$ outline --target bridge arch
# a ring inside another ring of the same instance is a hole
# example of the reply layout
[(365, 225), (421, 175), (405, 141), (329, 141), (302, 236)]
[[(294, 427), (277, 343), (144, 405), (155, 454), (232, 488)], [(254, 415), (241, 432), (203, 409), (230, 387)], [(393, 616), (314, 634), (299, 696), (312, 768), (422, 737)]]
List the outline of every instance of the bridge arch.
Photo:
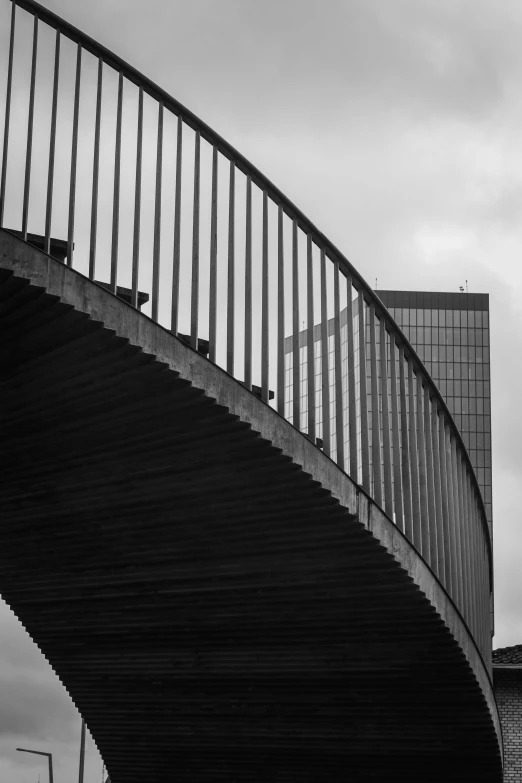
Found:
[[(171, 557), (178, 546), (186, 570), (206, 540), (206, 564), (219, 542), (211, 516), (230, 546), (202, 591), (209, 596), (215, 583), (222, 617), (231, 609), (224, 598), (236, 588), (221, 585), (222, 568), (234, 570), (255, 560), (255, 534), (263, 541), (270, 582), (281, 535), (291, 583), (296, 573), (316, 614), (298, 630), (311, 651), (307, 659), (288, 635), (300, 600), (281, 569), (270, 609), (278, 619), (271, 629), (265, 604), (253, 601), (259, 651), (249, 650), (243, 681), (262, 652), (276, 681), (285, 673), (285, 654), (300, 673), (317, 674), (320, 661), (341, 680), (367, 669), (384, 673), (377, 688), (360, 690), (349, 680), (367, 729), (352, 728), (351, 755), (320, 740), (312, 715), (337, 708), (332, 689), (328, 705), (307, 710), (308, 728), (286, 721), (282, 689), (251, 699), (243, 688), (235, 701), (205, 700), (201, 677), (212, 691), (233, 665), (217, 644), (210, 662), (203, 651), (212, 634), (211, 599), (204, 613), (191, 573), (188, 604), (208, 638), (186, 619), (191, 644), (181, 660), (172, 646), (161, 652), (192, 684), (170, 683), (174, 699), (181, 693), (179, 715), (160, 698), (166, 669), (152, 667), (139, 698), (152, 693), (190, 749), (171, 754), (164, 735), (161, 775), (174, 758), (187, 777), (227, 775), (234, 763), (231, 728), (221, 757), (214, 712), (241, 737), (243, 709), (260, 766), (264, 749), (290, 780), (305, 750), (304, 739), (314, 737), (316, 780), (330, 748), (334, 774), (349, 760), (362, 780), (379, 769), (369, 765), (371, 738), (381, 741), (380, 769), (403, 764), (408, 740), (430, 757), (433, 779), (446, 768), (470, 763), (471, 738), (480, 735), (482, 751), (473, 757), (477, 775), (498, 776), (501, 743), (491, 686), (492, 572), (491, 538), (480, 492), (464, 444), (440, 393), (405, 336), (356, 269), (266, 177), (190, 111), (105, 48), (31, 0), (12, 2), (0, 195), (1, 261), (4, 300), (6, 421), (6, 470), (14, 489), (4, 496), (10, 562), (4, 561), (4, 594), (66, 680), (95, 733), (115, 780), (130, 778), (118, 745), (107, 740), (118, 716), (136, 714), (118, 682), (111, 721), (101, 722), (102, 683), (116, 676), (118, 656), (136, 657), (132, 682), (152, 649), (134, 634), (138, 615), (146, 626), (146, 606), (163, 605), (176, 619), (172, 575), (148, 577), (135, 559), (145, 552), (155, 575), (163, 533), (154, 527), (155, 556), (145, 545), (147, 502), (152, 504), (151, 518), (172, 521), (166, 528)], [(108, 664), (81, 652), (99, 634), (90, 604), (101, 606), (102, 595), (117, 628), (119, 612), (124, 630)], [(51, 100), (45, 102), (36, 89), (41, 28), (54, 30)], [(15, 25), (21, 13), (33, 18), (29, 80), (18, 85), (14, 54), (23, 43)], [(345, 611), (359, 635), (353, 656), (335, 646), (314, 647), (314, 633), (331, 639)], [(94, 542), (122, 568), (112, 605), (106, 574), (96, 574)], [(396, 736), (384, 706), (397, 710), (397, 689), (406, 677), (409, 699), (402, 712), (406, 736)], [(263, 587), (246, 586), (234, 629), (241, 647), (247, 643), (246, 605)], [(25, 132), (17, 134), (10, 108), (15, 92), (29, 101)], [(67, 100), (71, 110), (70, 145), (57, 145), (57, 115)], [(22, 580), (42, 546), (49, 556), (38, 584)], [(300, 550), (296, 530), (298, 515), (307, 520), (306, 554), (297, 566), (288, 552)], [(262, 632), (285, 635), (292, 653), (267, 651)], [(324, 536), (323, 519), (330, 519), (327, 551), (318, 574), (311, 553)], [(49, 130), (45, 153), (33, 125), (48, 110)], [(125, 742), (139, 746), (143, 765), (149, 758), (137, 728), (129, 725)], [(201, 768), (191, 741), (206, 736), (211, 747)], [(68, 540), (77, 572), (60, 564), (59, 546)], [(19, 533), (31, 536), (33, 555), (16, 557)], [(90, 93), (94, 108), (84, 129), (79, 105)], [(68, 209), (57, 216), (56, 199), (66, 185)], [(261, 525), (243, 541), (239, 519)], [(252, 774), (246, 749), (234, 775)], [(60, 80), (68, 56), (73, 79), (67, 91)], [(137, 114), (128, 130), (124, 108), (131, 97)], [(319, 623), (329, 594), (335, 595), (327, 625)], [(111, 166), (105, 164), (108, 127), (113, 136)], [(61, 613), (78, 639), (70, 649)], [(278, 724), (277, 756), (266, 736)], [(365, 611), (348, 601), (349, 580)], [(455, 705), (455, 723), (440, 717), (448, 705)], [(331, 730), (341, 743), (341, 722), (331, 722)], [(256, 710), (271, 716), (272, 722), (254, 721)], [(278, 601), (288, 588), (291, 594), (281, 613)], [(89, 165), (82, 145), (92, 136)], [(133, 641), (124, 655), (121, 646), (126, 633)], [(74, 532), (83, 521), (92, 538)], [(411, 777), (418, 779), (420, 768), (409, 761)], [(164, 193), (168, 173), (172, 187), (170, 201)], [(133, 152), (128, 156), (127, 131), (134, 138)], [(135, 521), (125, 531), (122, 513)], [(373, 638), (384, 627), (387, 642)], [(75, 679), (81, 672), (90, 694)], [(177, 473), (168, 477), (163, 458)], [(100, 665), (98, 679), (86, 670)], [(112, 83), (113, 101), (103, 100)]]

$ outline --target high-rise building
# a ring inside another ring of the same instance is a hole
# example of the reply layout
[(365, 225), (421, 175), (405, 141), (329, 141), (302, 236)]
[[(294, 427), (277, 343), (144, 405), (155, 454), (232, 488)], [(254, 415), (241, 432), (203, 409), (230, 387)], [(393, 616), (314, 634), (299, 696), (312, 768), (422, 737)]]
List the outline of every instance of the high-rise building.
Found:
[[(491, 525), (492, 515), (491, 423), (490, 397), (489, 296), (484, 294), (390, 291), (376, 291), (379, 297), (402, 329), (437, 385), (460, 431), (471, 460), (483, 497), (488, 519)], [(348, 349), (347, 309), (343, 308), (339, 317), (341, 371), (343, 398), (343, 441), (348, 454), (349, 430), (347, 405)], [(329, 359), (330, 455), (336, 460), (336, 420), (334, 364), (334, 345), (335, 319), (328, 318), (327, 340)], [(322, 410), (321, 323), (313, 328), (316, 399), (316, 436), (319, 446), (323, 441)], [(307, 431), (308, 398), (307, 393), (307, 351), (308, 331), (304, 328), (299, 334), (299, 351), (300, 427), (303, 432)], [(291, 334), (285, 341), (285, 417), (293, 421), (293, 376), (294, 339)], [(359, 309), (357, 297), (352, 302), (355, 377), (359, 379)], [(356, 417), (357, 439), (360, 447), (360, 419), (359, 386), (356, 382)], [(369, 381), (367, 387), (367, 410), (371, 412), (372, 402)], [(366, 312), (365, 316), (366, 342), (368, 347), (370, 338)], [(369, 348), (367, 348), (367, 377), (370, 378)], [(371, 432), (372, 418), (369, 414), (368, 424)]]
[(492, 517), (491, 419), (489, 309), (488, 294), (397, 291), (377, 290), (378, 295), (400, 327), (422, 360), (445, 400), (465, 443), (481, 489), (488, 519), (491, 525)]

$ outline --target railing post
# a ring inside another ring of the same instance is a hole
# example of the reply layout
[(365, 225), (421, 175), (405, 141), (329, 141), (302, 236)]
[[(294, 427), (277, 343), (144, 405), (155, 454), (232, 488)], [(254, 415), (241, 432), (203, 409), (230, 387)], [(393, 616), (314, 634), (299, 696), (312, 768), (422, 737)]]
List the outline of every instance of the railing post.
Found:
[(199, 256), (200, 234), (200, 171), (201, 167), (200, 156), (201, 135), (198, 129), (195, 135), (194, 166), (194, 191), (193, 214), (192, 260), (191, 289), (190, 343), (194, 351), (198, 349), (199, 305)]
[(229, 193), (228, 238), (228, 267), (227, 272), (228, 276), (227, 285), (227, 360), (226, 367), (227, 371), (230, 375), (234, 375), (235, 330), (235, 161), (230, 160)]
[(74, 96), (73, 124), (72, 135), (71, 160), (69, 198), (68, 231), (67, 248), (67, 263), (71, 268), (73, 264), (74, 238), (75, 208), (77, 158), (78, 130), (79, 109), (81, 70), (82, 48), (79, 42), (77, 48), (76, 70)]
[(131, 305), (136, 308), (138, 303), (139, 264), (140, 254), (141, 209), (141, 191), (142, 169), (143, 139), (143, 88), (141, 85), (139, 89), (138, 110), (137, 145), (136, 152), (136, 170), (135, 189), (134, 212), (133, 243), (132, 260), (132, 280)]
[(383, 458), (384, 480), (384, 489), (385, 511), (389, 518), (393, 520), (393, 495), (392, 476), (391, 453), (390, 430), (389, 401), (388, 378), (388, 357), (385, 319), (381, 316), (380, 323), (380, 353), (381, 373), (382, 395), (382, 415), (383, 437)]
[(373, 496), (377, 505), (383, 507), (382, 494), (381, 448), (379, 405), (379, 382), (377, 362), (377, 344), (375, 324), (376, 316), (374, 303), (371, 303), (369, 309), (370, 333), (370, 355), (371, 377), (372, 422), (372, 469), (374, 489)]
[[(55, 151), (56, 133), (57, 104), (58, 100), (59, 72), (60, 56), (60, 31), (57, 29), (55, 40), (55, 54), (51, 119), (50, 139), (49, 146), (49, 157), (47, 187), (44, 251), (50, 255), (51, 224), (52, 220), (52, 211), (54, 176)], [(13, 8), (16, 6), (13, 2)]]
[(364, 306), (364, 295), (362, 289), (359, 289), (358, 294), (359, 341), (359, 375), (361, 426), (361, 453), (362, 475), (362, 485), (366, 492), (371, 493), (371, 479), (369, 445), (368, 414), (367, 385), (366, 346), (366, 322)]
[(347, 336), (348, 390), (348, 411), (350, 476), (355, 482), (359, 482), (357, 436), (356, 386), (355, 377), (355, 360), (353, 298), (353, 285), (351, 276), (347, 276)]
[(292, 325), (293, 327), (293, 350), (292, 354), (293, 362), (293, 426), (300, 430), (301, 429), (300, 414), (300, 346), (299, 303), (299, 285), (298, 252), (298, 233), (297, 220), (294, 218), (292, 228), (292, 295), (293, 317)]
[(409, 404), (409, 438), (411, 469), (412, 518), (413, 532), (413, 543), (419, 552), (422, 552), (422, 524), (420, 503), (419, 480), (419, 467), (417, 445), (416, 418), (415, 374), (411, 357), (408, 357), (408, 382)]
[(430, 554), (430, 519), (428, 507), (428, 483), (426, 449), (426, 445), (428, 430), (425, 430), (425, 418), (423, 409), (424, 397), (424, 392), (423, 383), (420, 371), (417, 374), (417, 396), (416, 400), (417, 408), (418, 454), (419, 476), (419, 489), (421, 532), (421, 552), (423, 557), (427, 563), (431, 563)]
[(434, 442), (431, 429), (433, 420), (431, 412), (432, 404), (428, 384), (424, 388), (424, 427), (425, 433), (426, 461), (427, 496), (428, 506), (429, 534), (429, 549), (430, 555), (429, 562), (432, 569), (437, 575), (439, 574), (438, 551), (437, 539), (438, 533), (435, 492), (435, 484), (434, 451), (433, 453)]
[(330, 403), (329, 357), (328, 313), (327, 305), (326, 262), (324, 247), (321, 247), (320, 257), (321, 269), (321, 377), (322, 411), (323, 443), (323, 452), (330, 457), (331, 451)]
[(283, 209), (281, 205), (278, 206), (278, 321), (277, 376), (277, 410), (284, 417), (285, 405), (285, 307), (284, 240)]
[(211, 211), (210, 244), (210, 268), (209, 291), (209, 361), (216, 362), (217, 344), (217, 211), (218, 207), (217, 203), (218, 193), (218, 150), (214, 145), (212, 159)]
[(246, 389), (251, 389), (252, 385), (252, 183), (250, 174), (247, 175), (246, 192), (245, 261), (245, 320), (244, 365), (244, 381)]
[(343, 470), (345, 461), (344, 454), (344, 436), (343, 413), (342, 384), (341, 348), (340, 335), (340, 301), (339, 278), (339, 264), (337, 258), (334, 261), (334, 346), (335, 368), (335, 401), (336, 423), (337, 463)]
[(451, 549), (449, 507), (449, 490), (447, 476), (446, 432), (445, 425), (445, 413), (441, 411), (439, 417), (439, 450), (441, 470), (441, 492), (442, 506), (443, 528), (444, 562), (444, 584), (448, 592), (452, 595), (453, 585), (451, 562)]
[(405, 375), (406, 365), (406, 361), (403, 344), (399, 345), (399, 372), (400, 394), (401, 433), (402, 455), (402, 480), (404, 507), (404, 532), (409, 541), (413, 543), (413, 519), (411, 483), (411, 465), (409, 441), (408, 426), (408, 400), (406, 390), (406, 379)]
[(448, 498), (448, 518), (449, 530), (450, 552), (451, 576), (451, 595), (458, 606), (458, 594), (459, 596), (458, 583), (457, 554), (456, 541), (455, 518), (453, 469), (452, 464), (452, 436), (450, 428), (447, 422), (445, 422), (446, 469)]
[(446, 563), (444, 543), (444, 525), (442, 495), (441, 482), (441, 459), (439, 434), (440, 420), (438, 406), (438, 402), (432, 399), (431, 406), (431, 415), (432, 421), (431, 425), (433, 461), (434, 471), (435, 515), (437, 535), (437, 551), (438, 575), (443, 584), (446, 584), (446, 576), (445, 571)]
[(463, 478), (464, 462), (461, 454), (459, 452), (458, 459), (459, 514), (461, 521), (461, 541), (462, 553), (463, 571), (462, 576), (464, 617), (468, 623), (470, 612), (470, 602), (469, 579), (470, 568), (469, 549), (469, 528), (466, 510), (466, 504)]
[(457, 597), (460, 610), (464, 615), (464, 601), (463, 597), (464, 593), (463, 580), (464, 566), (462, 549), (463, 543), (461, 533), (462, 522), (460, 512), (459, 484), (458, 479), (458, 462), (460, 458), (458, 453), (455, 439), (452, 439), (452, 450), (453, 482), (455, 533), (457, 558), (457, 568), (458, 576), (457, 581), (458, 589), (458, 593)]
[(308, 416), (307, 431), (309, 439), (314, 443), (316, 442), (316, 412), (315, 389), (315, 352), (314, 316), (313, 273), (312, 238), (310, 232), (307, 236), (307, 349), (307, 384)]
[(22, 238), (27, 241), (30, 186), (32, 155), (33, 126), (34, 122), (34, 104), (38, 39), (38, 15), (34, 14), (32, 58), (30, 86), (27, 139), (25, 165), (25, 171), (22, 216)]
[(390, 332), (390, 362), (391, 384), (392, 425), (393, 437), (393, 487), (394, 503), (395, 523), (403, 533), (405, 529), (404, 524), (403, 493), (401, 467), (401, 455), (399, 421), (399, 392), (397, 382), (397, 349), (394, 335)]
[(152, 277), (152, 292), (151, 315), (154, 321), (158, 322), (160, 278), (161, 227), (162, 199), (162, 178), (163, 156), (163, 120), (164, 110), (163, 103), (160, 102), (158, 108), (157, 142), (156, 159), (155, 207), (154, 212), (153, 266)]
[(11, 5), (11, 17), (8, 62), (7, 79), (3, 141), (2, 166), (0, 181), (0, 227), (4, 226), (4, 218), (5, 198), (8, 155), (10, 127), (10, 114), (11, 104), (12, 82), (13, 62), (14, 48), (15, 26), (16, 2), (13, 1)]
[(100, 134), (101, 114), (103, 79), (103, 60), (100, 56), (98, 60), (98, 68), (97, 91), (95, 121), (95, 130), (93, 160), (93, 177), (92, 186), (91, 209), (90, 243), (89, 252), (89, 277), (92, 281), (95, 277), (95, 269), (97, 234), (98, 199), (99, 181)]
[(263, 222), (262, 233), (262, 264), (261, 317), (261, 396), (263, 401), (269, 403), (269, 309), (268, 305), (269, 283), (268, 246), (268, 199), (266, 189), (263, 192), (263, 213), (262, 218)]
[(118, 256), (119, 236), (120, 183), (121, 163), (122, 110), (123, 94), (123, 74), (120, 70), (119, 75), (118, 86), (117, 111), (115, 145), (114, 183), (113, 198), (112, 223), (111, 254), (111, 270), (110, 289), (115, 295), (117, 288)]

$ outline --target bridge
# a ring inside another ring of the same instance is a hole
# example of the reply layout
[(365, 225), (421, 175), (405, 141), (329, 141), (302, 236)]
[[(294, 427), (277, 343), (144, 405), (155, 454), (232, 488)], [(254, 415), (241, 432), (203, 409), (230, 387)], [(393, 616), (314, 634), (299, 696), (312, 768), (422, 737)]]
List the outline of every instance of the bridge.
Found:
[(491, 682), (492, 544), (481, 494), (464, 444), (440, 393), (405, 336), (358, 271), (278, 188), (199, 118), (113, 53), (32, 0), (1, 1), (5, 20), (10, 12), (0, 193), (1, 449), (2, 459), (0, 591), (56, 671), (90, 727), (114, 783), (154, 780), (218, 781), (447, 780), (502, 781), (502, 742)]

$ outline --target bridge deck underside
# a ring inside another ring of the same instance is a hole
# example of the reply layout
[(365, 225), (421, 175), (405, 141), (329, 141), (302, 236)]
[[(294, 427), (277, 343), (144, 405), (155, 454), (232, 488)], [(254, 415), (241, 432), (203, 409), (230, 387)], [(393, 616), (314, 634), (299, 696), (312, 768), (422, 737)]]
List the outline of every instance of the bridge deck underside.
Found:
[(320, 781), (400, 779), (404, 781), (501, 780), (496, 736), (482, 694), (462, 653), (438, 615), (398, 563), (358, 521), (298, 465), (235, 416), (139, 348), (43, 290), (6, 272), (0, 276), (1, 444), (0, 590), (59, 674), (86, 719), (115, 783), (154, 781)]

